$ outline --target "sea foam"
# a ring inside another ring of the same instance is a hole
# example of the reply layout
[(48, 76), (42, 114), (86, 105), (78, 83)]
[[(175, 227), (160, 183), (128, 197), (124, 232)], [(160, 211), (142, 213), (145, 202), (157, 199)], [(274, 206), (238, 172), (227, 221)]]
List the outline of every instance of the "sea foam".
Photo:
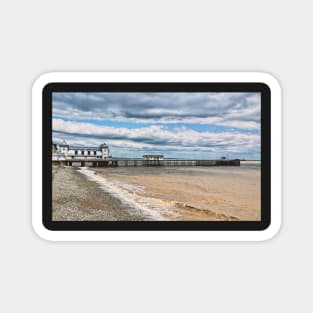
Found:
[(161, 220), (172, 219), (178, 216), (172, 210), (172, 203), (159, 199), (148, 197), (143, 195), (145, 192), (143, 187), (133, 185), (120, 182), (117, 180), (110, 180), (100, 175), (95, 174), (95, 172), (86, 167), (80, 167), (79, 172), (83, 174), (91, 181), (97, 182), (101, 189), (110, 194), (114, 197), (118, 198), (122, 203), (136, 210), (138, 210), (149, 218), (156, 220)]

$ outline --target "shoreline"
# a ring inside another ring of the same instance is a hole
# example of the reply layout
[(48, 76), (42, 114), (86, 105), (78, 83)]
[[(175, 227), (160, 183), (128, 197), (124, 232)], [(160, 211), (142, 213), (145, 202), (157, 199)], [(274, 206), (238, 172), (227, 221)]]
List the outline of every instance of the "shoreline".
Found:
[[(199, 221), (203, 220), (211, 221), (257, 220), (259, 219), (256, 209), (250, 210), (243, 204), (250, 199), (233, 198), (239, 186), (245, 178), (237, 169), (215, 169), (209, 171), (210, 175), (207, 175), (207, 169), (195, 168), (191, 172), (195, 176), (183, 174), (191, 169), (181, 168), (177, 169), (169, 168), (160, 169), (152, 168), (139, 170), (138, 168), (129, 169), (77, 168), (57, 166), (53, 166), (53, 220), (103, 220), (112, 221), (116, 220), (135, 221)], [(251, 171), (256, 171), (253, 165)], [(232, 183), (228, 183), (230, 178)]]

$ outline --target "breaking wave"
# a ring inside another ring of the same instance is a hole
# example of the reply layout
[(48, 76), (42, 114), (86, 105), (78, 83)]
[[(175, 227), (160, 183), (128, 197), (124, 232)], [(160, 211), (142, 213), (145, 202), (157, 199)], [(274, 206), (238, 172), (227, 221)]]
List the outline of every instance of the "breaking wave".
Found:
[(138, 210), (149, 218), (156, 220), (170, 220), (177, 217), (179, 215), (171, 210), (175, 202), (169, 201), (148, 197), (144, 195), (145, 192), (143, 187), (125, 183), (120, 182), (116, 180), (110, 180), (100, 175), (95, 174), (95, 172), (86, 167), (80, 167), (79, 172), (86, 176), (88, 180), (97, 182), (101, 189), (110, 194), (114, 197), (118, 198), (122, 203), (132, 208), (133, 209)]

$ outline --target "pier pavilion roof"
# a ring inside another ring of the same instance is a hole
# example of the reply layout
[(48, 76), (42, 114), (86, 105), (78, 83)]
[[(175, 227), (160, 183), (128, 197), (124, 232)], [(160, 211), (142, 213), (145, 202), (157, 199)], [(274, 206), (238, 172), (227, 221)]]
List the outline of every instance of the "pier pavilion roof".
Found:
[(78, 146), (74, 146), (70, 145), (69, 148), (71, 150), (99, 150), (99, 147), (94, 147)]
[(69, 146), (67, 142), (65, 140), (59, 145), (62, 147), (68, 147)]

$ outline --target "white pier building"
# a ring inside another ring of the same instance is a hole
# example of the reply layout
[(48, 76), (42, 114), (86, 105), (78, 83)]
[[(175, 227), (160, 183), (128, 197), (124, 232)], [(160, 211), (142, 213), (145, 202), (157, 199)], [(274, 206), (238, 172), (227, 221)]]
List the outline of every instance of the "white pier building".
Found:
[(59, 145), (52, 145), (52, 160), (86, 160), (103, 159), (107, 159), (111, 158), (108, 145), (104, 143), (97, 147), (87, 147), (75, 146), (69, 145), (65, 140)]

